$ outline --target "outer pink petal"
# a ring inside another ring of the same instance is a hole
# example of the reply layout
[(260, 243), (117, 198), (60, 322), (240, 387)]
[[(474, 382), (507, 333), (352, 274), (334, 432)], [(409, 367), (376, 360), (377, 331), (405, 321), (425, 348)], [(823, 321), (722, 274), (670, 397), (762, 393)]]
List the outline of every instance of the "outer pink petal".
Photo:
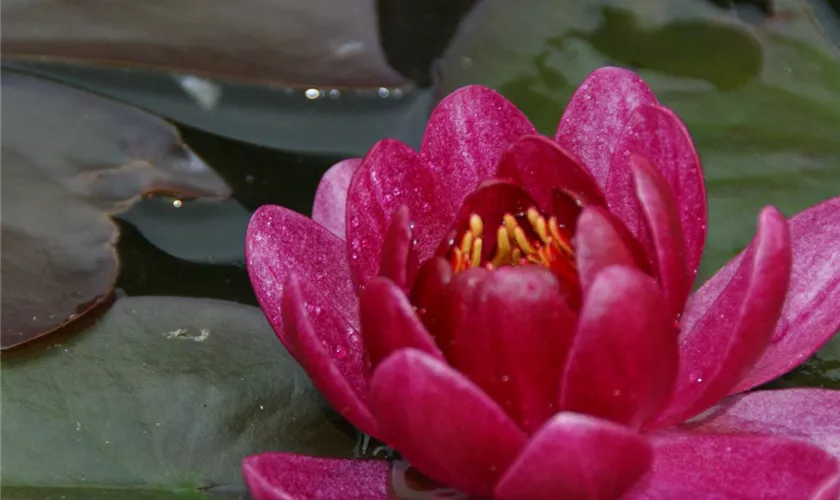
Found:
[(629, 233), (621, 221), (617, 220), (610, 212), (599, 207), (588, 207), (583, 210), (579, 218), (575, 235), (575, 245), (577, 265), (582, 289), (586, 292), (597, 274), (605, 268), (614, 265), (621, 265), (646, 271), (648, 267), (644, 253), (636, 240)]
[(431, 164), (445, 182), (446, 192), (441, 194), (457, 208), (465, 196), (477, 186), (479, 182), (492, 177), (503, 152), (521, 136), (537, 132), (528, 119), (511, 103), (495, 91), (488, 88), (473, 85), (456, 90), (441, 101), (432, 114), (426, 128), (421, 149), (422, 157)]
[(282, 304), (282, 312), (288, 335), (298, 361), (318, 388), (333, 407), (355, 426), (370, 435), (378, 436), (376, 423), (368, 410), (367, 399), (367, 383), (364, 373), (364, 354), (361, 340), (357, 332), (339, 315), (332, 308), (315, 286), (293, 273), (288, 278)]
[(601, 187), (605, 187), (610, 170), (613, 153), (624, 129), (635, 109), (644, 104), (657, 104), (656, 98), (640, 77), (631, 71), (613, 67), (604, 67), (594, 71), (583, 81), (572, 97), (559, 124), (555, 137), (560, 146), (575, 155), (590, 172)]
[(528, 433), (534, 432), (556, 412), (561, 378), (574, 333), (575, 317), (560, 291), (557, 280), (548, 270), (539, 266), (505, 267), (492, 271), (482, 270), (485, 274), (475, 287), (463, 287), (466, 292), (462, 298), (460, 315), (449, 354), (452, 365), (491, 396)]
[(652, 500), (749, 499), (783, 500), (796, 499), (832, 500), (837, 498), (840, 472), (837, 461), (822, 449), (800, 441), (761, 436), (696, 434), (671, 432), (651, 436), (654, 452), (654, 462), (650, 473), (622, 500)]
[(406, 349), (393, 354), (379, 365), (371, 381), (371, 405), (380, 425), (383, 440), (398, 450), (416, 468), (435, 480), (470, 494), (489, 496), (499, 478), (513, 461), (526, 441), (525, 435), (505, 413), (481, 390), (447, 365), (417, 350)]
[(417, 257), (422, 261), (431, 256), (450, 227), (454, 210), (447, 199), (441, 197), (441, 188), (437, 174), (410, 147), (396, 140), (386, 139), (376, 144), (365, 157), (353, 177), (348, 192), (346, 237), (353, 281), (362, 286), (379, 271), (382, 246), (394, 212), (403, 204), (409, 209), (414, 227), (413, 235), (416, 242)]
[(651, 446), (644, 437), (622, 426), (586, 415), (571, 413), (561, 413), (554, 417), (533, 436), (524, 449), (499, 482), (493, 500), (617, 499), (647, 472), (653, 457)]
[(395, 351), (407, 347), (415, 348), (443, 361), (443, 356), (424, 326), (418, 318), (413, 306), (400, 288), (387, 278), (377, 277), (370, 281), (361, 295), (360, 306), (360, 313), (365, 350), (374, 370), (379, 362)]
[(671, 393), (677, 365), (677, 339), (672, 317), (662, 306), (663, 298), (659, 287), (651, 277), (631, 268), (616, 266), (605, 269), (597, 276), (584, 300), (575, 337), (564, 376), (561, 403), (562, 410), (589, 414), (635, 428), (639, 427), (662, 408)]
[[(674, 396), (659, 423), (678, 421), (696, 414), (713, 405), (746, 375), (767, 347), (783, 304), (788, 285), (791, 263), (790, 242), (787, 223), (779, 212), (768, 206), (760, 213), (757, 234), (740, 266), (723, 289), (712, 279), (709, 286), (702, 287), (689, 304), (684, 322), (680, 348), (680, 367)], [(717, 294), (712, 303), (707, 299), (706, 294)]]
[(605, 205), (604, 197), (599, 186), (588, 171), (579, 164), (577, 160), (552, 140), (541, 136), (533, 135), (524, 137), (512, 145), (502, 156), (496, 175), (502, 178), (508, 178), (520, 183), (537, 202), (544, 211), (550, 210), (555, 191), (564, 190), (585, 205)]
[(323, 176), (317, 188), (312, 209), (312, 219), (325, 227), (342, 240), (345, 236), (345, 222), (347, 193), (353, 174), (361, 163), (361, 158), (351, 158), (339, 162), (332, 166)]
[(802, 363), (828, 341), (840, 327), (840, 224), (840, 196), (797, 214), (789, 222), (793, 252), (793, 262), (790, 286), (785, 304), (771, 344), (753, 370), (738, 384), (733, 392), (746, 390), (778, 377)]
[(276, 333), (285, 346), (290, 347), (282, 320), (281, 305), (284, 284), (290, 272), (294, 271), (313, 283), (325, 296), (329, 297), (335, 308), (353, 328), (358, 328), (358, 301), (355, 288), (351, 280), (344, 242), (326, 229), (300, 214), (279, 206), (266, 205), (259, 208), (252, 217), (247, 228), (245, 252), (247, 267), (252, 285), (261, 307)]
[(669, 186), (659, 172), (644, 157), (634, 156), (630, 161), (630, 167), (634, 180), (636, 193), (645, 228), (644, 232), (649, 238), (651, 246), (648, 250), (648, 256), (672, 312), (672, 317), (677, 318), (682, 313), (691, 285), (685, 263), (685, 249), (682, 229), (680, 223), (677, 203)]
[(413, 237), (409, 209), (405, 206), (400, 206), (393, 215), (391, 223), (386, 233), (382, 248), (379, 275), (388, 278), (405, 291), (409, 291), (419, 268), (419, 264), (414, 247)]
[(685, 261), (690, 287), (699, 266), (706, 234), (707, 206), (703, 174), (699, 159), (687, 130), (677, 115), (665, 107), (645, 104), (638, 107), (633, 113), (616, 147), (605, 192), (612, 211), (635, 231), (643, 219), (635, 196), (630, 168), (631, 156), (636, 155), (647, 158), (663, 177), (678, 203), (678, 209), (685, 249)]
[(822, 389), (798, 388), (795, 389), (759, 391), (735, 397), (723, 403), (714, 412), (700, 420), (691, 424), (692, 432), (731, 433), (753, 433), (805, 439), (818, 446), (840, 459), (840, 391)]
[(390, 465), (386, 460), (353, 460), (313, 457), (288, 453), (266, 453), (247, 457), (243, 461), (243, 475), (254, 500), (387, 500)]

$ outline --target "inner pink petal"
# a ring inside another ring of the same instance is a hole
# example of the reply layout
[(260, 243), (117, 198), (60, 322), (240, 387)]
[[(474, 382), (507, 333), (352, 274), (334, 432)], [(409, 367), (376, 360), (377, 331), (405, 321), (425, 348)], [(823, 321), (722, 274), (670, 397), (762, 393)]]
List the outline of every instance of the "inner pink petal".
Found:
[(361, 158), (352, 158), (335, 163), (323, 176), (317, 188), (312, 209), (312, 219), (328, 229), (339, 238), (344, 239), (345, 233), (345, 222), (347, 193), (351, 179), (355, 171), (361, 163)]

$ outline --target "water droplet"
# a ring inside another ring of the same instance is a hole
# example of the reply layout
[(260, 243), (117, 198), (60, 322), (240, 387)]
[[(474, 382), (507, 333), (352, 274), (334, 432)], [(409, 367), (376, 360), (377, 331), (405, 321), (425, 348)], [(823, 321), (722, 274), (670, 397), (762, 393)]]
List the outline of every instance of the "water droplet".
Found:
[(391, 92), (388, 88), (384, 87), (379, 87), (378, 92), (379, 97), (383, 98), (387, 98), (390, 96)]
[(424, 211), (428, 211), (431, 207), (431, 204), (427, 202), (425, 202), (421, 205), (421, 209)]
[(351, 223), (352, 227), (357, 228), (360, 226), (360, 221), (358, 217), (359, 216), (353, 216), (351, 219)]
[(401, 193), (401, 191), (399, 187), (395, 187), (392, 191), (393, 195), (395, 196), (399, 196)]
[(332, 99), (338, 99), (340, 96), (340, 91), (337, 89), (331, 89), (329, 93), (329, 97)]
[(616, 389), (613, 390), (612, 393), (613, 396), (617, 396), (621, 395), (621, 390), (616, 388)]
[(321, 96), (321, 91), (318, 89), (314, 88), (310, 88), (305, 91), (305, 97), (310, 100), (314, 100), (320, 98)]
[(390, 203), (393, 201), (393, 195), (389, 194), (386, 194), (384, 197), (385, 202)]
[(178, 208), (182, 207), (183, 203), (182, 200), (178, 199), (177, 199), (172, 202), (173, 207)]
[(703, 381), (702, 377), (697, 377), (696, 380), (697, 383), (702, 383)]
[(345, 358), (347, 354), (346, 350), (341, 346), (336, 346), (334, 350), (335, 356), (336, 358), (340, 360)]
[(510, 376), (506, 375), (502, 375), (501, 377), (501, 381), (504, 382), (509, 382), (510, 380)]

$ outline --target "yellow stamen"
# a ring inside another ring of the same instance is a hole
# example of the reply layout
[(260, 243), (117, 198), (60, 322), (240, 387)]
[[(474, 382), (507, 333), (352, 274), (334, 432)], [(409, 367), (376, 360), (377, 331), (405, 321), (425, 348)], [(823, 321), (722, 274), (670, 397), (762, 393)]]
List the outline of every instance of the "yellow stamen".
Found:
[(472, 247), (474, 237), (471, 232), (466, 232), (463, 237), (460, 247), (461, 252), (466, 255), (470, 255), (470, 251)]
[(536, 252), (536, 250), (527, 239), (525, 235), (524, 231), (521, 227), (517, 226), (514, 230), (514, 238), (517, 244), (522, 250), (525, 254), (532, 254)]
[(472, 267), (477, 267), (480, 265), (482, 254), (482, 250), (483, 242), (482, 238), (476, 238), (473, 244), (470, 258)]
[(474, 214), (470, 217), (469, 224), (470, 230), (475, 238), (482, 236), (483, 232), (483, 222), (480, 216)]
[(510, 214), (506, 214), (503, 218), (504, 225), (507, 230), (509, 236), (513, 239), (515, 229), (519, 226), (515, 218)]

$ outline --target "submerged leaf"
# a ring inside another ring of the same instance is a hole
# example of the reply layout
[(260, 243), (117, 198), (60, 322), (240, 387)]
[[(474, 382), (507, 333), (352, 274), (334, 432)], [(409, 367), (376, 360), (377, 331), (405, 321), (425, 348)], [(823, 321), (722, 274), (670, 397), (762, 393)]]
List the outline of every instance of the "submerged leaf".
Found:
[(203, 161), (182, 144), (174, 127), (153, 116), (134, 108), (48, 81), (5, 72), (3, 76), (2, 199), (2, 349), (9, 348), (53, 330), (87, 312), (107, 298), (115, 282), (119, 266), (113, 245), (118, 236), (117, 227), (108, 216), (124, 210), (141, 195), (158, 191), (176, 193), (183, 196), (227, 197), (230, 189)]
[(2, 372), (2, 481), (4, 498), (61, 498), (176, 498), (201, 498), (200, 490), (244, 493), (240, 469), (242, 457), (267, 450), (287, 451), (324, 456), (349, 456), (354, 442), (352, 434), (345, 434), (330, 417), (328, 407), (304, 373), (278, 342), (260, 309), (217, 300), (164, 297), (121, 298), (95, 327), (34, 355), (15, 352), (3, 359)]

